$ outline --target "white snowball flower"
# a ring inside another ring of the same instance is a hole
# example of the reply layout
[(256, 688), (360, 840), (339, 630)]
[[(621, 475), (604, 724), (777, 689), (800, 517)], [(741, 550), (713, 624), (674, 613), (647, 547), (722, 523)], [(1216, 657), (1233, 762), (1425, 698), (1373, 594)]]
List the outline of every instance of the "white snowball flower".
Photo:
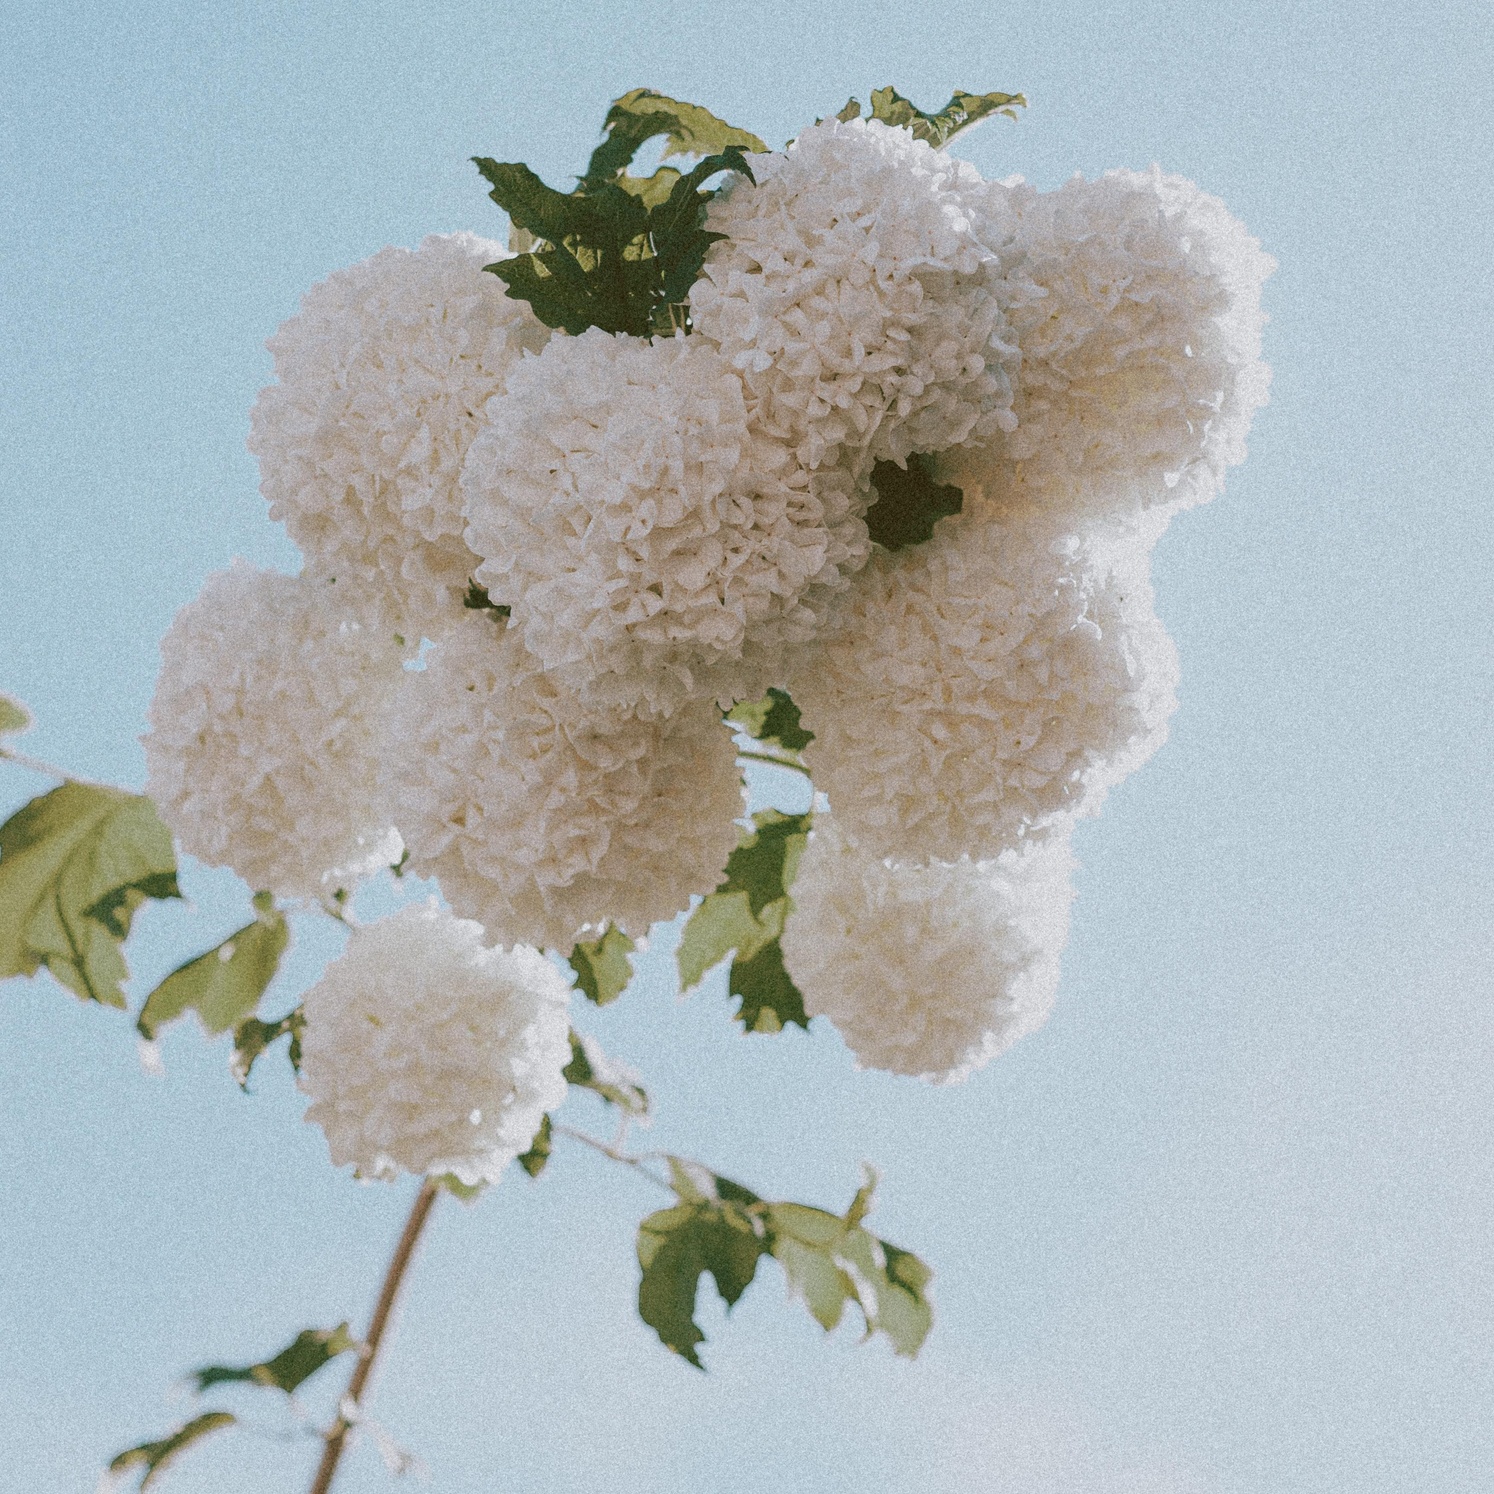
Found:
[(562, 1104), (568, 1088), (562, 1071), (570, 1059), (567, 983), (550, 961), (533, 948), (484, 948), (482, 928), (431, 905), (411, 905), (371, 925), (352, 929), (344, 954), (332, 961), (304, 997), (305, 1020), (299, 1087), (313, 1099), (304, 1117), (324, 1130), (334, 1165), (353, 1164), (361, 1176), (392, 1178), (400, 1171), (431, 1176), (450, 1174), (467, 1186), (496, 1182), (508, 1163), (529, 1148), (545, 1114)]
[(893, 554), (879, 552), (854, 584), (839, 629), (809, 656), (789, 686), (807, 728), (816, 734), (804, 755), (846, 834), (876, 853), (909, 862), (994, 858), (1026, 837), (1048, 833), (1078, 813), (1095, 813), (1106, 789), (1160, 746), (1175, 704), (1176, 652), (1153, 609), (1146, 535), (1086, 536), (1051, 528), (1043, 514), (1021, 516), (963, 515), (940, 522), (930, 542)]
[(805, 467), (816, 468), (847, 459), (863, 473), (876, 458), (903, 463), (910, 452), (936, 452), (964, 440), (988, 438), (1013, 427), (1011, 378), (1019, 356), (1006, 319), (1007, 288), (1001, 263), (1015, 222), (1004, 225), (983, 196), (980, 219), (971, 216), (964, 199), (983, 184), (975, 169), (880, 121), (828, 121), (805, 130), (785, 152), (751, 157), (757, 185), (740, 179), (710, 205), (707, 227), (728, 237), (712, 246), (689, 301), (696, 333), (710, 338), (744, 375), (754, 416), (763, 429), (790, 442)]
[(983, 193), (1003, 226), (1016, 208), (1021, 268), (1014, 273), (1038, 294), (1011, 303), (1010, 318), (1022, 351), (1016, 429), (1006, 438), (949, 454), (940, 467), (945, 480), (998, 495), (1014, 491), (1073, 512), (1120, 513), (1163, 504), (1174, 511), (1214, 496), (1228, 467), (1244, 460), (1244, 440), (1256, 410), (1266, 402), (1270, 372), (1261, 359), (1261, 288), (1275, 263), (1218, 199), (1155, 167), (1150, 172), (1112, 171), (1091, 183), (1078, 176), (1056, 191), (1041, 194), (1029, 186), (990, 184)]
[(786, 968), (803, 996), (808, 1014), (828, 1016), (857, 1058), (858, 1065), (945, 1082), (959, 1081), (1044, 1023), (1055, 998), (1069, 922), (1074, 861), (1067, 836), (1009, 851), (992, 862), (961, 861), (916, 867), (887, 863), (847, 842), (834, 818), (821, 814), (801, 860), (792, 893), (794, 905), (780, 940)]
[(501, 628), (489, 616), (472, 614), (430, 650), (425, 670), (408, 672), (395, 706), (384, 768), (392, 818), (406, 838), (413, 871), (437, 878), (453, 909), (484, 924), (495, 938), (567, 951), (579, 936), (609, 920), (636, 938), (716, 885), (735, 842), (742, 799), (732, 740), (710, 703), (685, 708), (667, 723), (618, 718), (604, 730), (577, 720), (576, 702), (528, 655), (514, 630)]
[(380, 808), (376, 788), (381, 710), (402, 677), (402, 651), (390, 632), (339, 605), (347, 600), (335, 586), (258, 569), (241, 560), (208, 578), (199, 597), (180, 611), (161, 643), (162, 663), (144, 742), (149, 777), (146, 790), (184, 851), (213, 866), (228, 866), (257, 889), (301, 897), (324, 896), (399, 858), (400, 842)]
[(481, 267), (507, 256), (497, 243), (463, 233), (428, 236), (414, 252), (392, 247), (319, 283), (269, 342), (278, 382), (263, 389), (254, 408), (249, 446), (258, 458), (272, 518), (283, 521), (306, 556), (308, 571), (352, 587), (385, 592), (410, 631), (433, 630), (442, 611), (460, 602), (476, 562), (463, 544), (459, 473), (485, 401), (500, 390), (523, 351), (540, 349), (551, 335), (526, 304), (507, 296), (504, 283)]
[(752, 433), (740, 376), (699, 336), (654, 342), (590, 329), (577, 338), (559, 337), (514, 370), (506, 393), (491, 402), (464, 469), (468, 545), (483, 559), (474, 574), (495, 602), (507, 604), (529, 650), (590, 707), (642, 707), (644, 714), (668, 714), (689, 700), (757, 697), (771, 682), (778, 652), (813, 635), (844, 572), (863, 564), (870, 548), (850, 482), (832, 473), (811, 477), (780, 442)]

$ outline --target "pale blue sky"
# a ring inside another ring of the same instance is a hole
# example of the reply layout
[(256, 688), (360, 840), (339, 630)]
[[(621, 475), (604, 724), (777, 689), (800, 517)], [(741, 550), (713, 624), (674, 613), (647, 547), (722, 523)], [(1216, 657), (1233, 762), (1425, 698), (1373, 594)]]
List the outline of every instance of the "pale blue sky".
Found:
[[(314, 280), (389, 243), (501, 223), (467, 157), (525, 159), (555, 182), (582, 166), (608, 99), (639, 84), (698, 101), (775, 142), (883, 82), (939, 103), (955, 88), (1026, 90), (1028, 117), (978, 130), (960, 148), (985, 171), (1055, 186), (1072, 172), (1161, 162), (1222, 196), (1281, 262), (1267, 290), (1275, 394), (1223, 499), (1176, 522), (1156, 553), (1158, 605), (1183, 655), (1182, 704), (1169, 746), (1081, 832), (1079, 894), (1059, 1005), (1051, 1024), (960, 1089), (855, 1073), (834, 1032), (738, 1038), (719, 985), (676, 1004), (665, 959), (592, 1028), (647, 1075), (660, 1105), (652, 1142), (693, 1154), (766, 1193), (842, 1207), (865, 1157), (885, 1170), (876, 1228), (934, 1265), (939, 1319), (924, 1358), (910, 1366), (846, 1330), (827, 1342), (768, 1268), (728, 1323), (708, 1307), (707, 1377), (668, 1355), (634, 1316), (633, 1227), (656, 1201), (637, 1180), (566, 1152), (539, 1186), (514, 1177), (474, 1208), (440, 1207), (379, 1387), (374, 1415), (425, 1459), (440, 1494), (707, 1494), (745, 1486), (801, 1494), (1451, 1494), (1483, 1488), (1494, 1459), (1494, 1076), (1491, 669), (1490, 49), (1486, 8), (1473, 4), (834, 4), (767, 0), (748, 11), (700, 4), (12, 4), (0, 53), (0, 608), (0, 677), (40, 718), (25, 746), (87, 773), (137, 785), (158, 638), (176, 608), (234, 554), (293, 568), (293, 550), (266, 517), (243, 441), (270, 334)], [(190, 1412), (171, 1382), (196, 1363), (260, 1358), (304, 1325), (363, 1318), (410, 1192), (337, 1175), (278, 1063), (245, 1099), (195, 1030), (167, 1036), (164, 1081), (141, 1073), (126, 1019), (82, 1005), (43, 978), (0, 992), (0, 1487), (26, 1494), (86, 1492), (107, 1455)], [(140, 988), (234, 926), (246, 896), (229, 877), (190, 869), (194, 906), (144, 913), (133, 953)], [(242, 1435), (183, 1462), (167, 1494), (236, 1494), (305, 1484), (314, 1448)], [(307, 927), (270, 1005), (287, 1006), (336, 941)], [(346, 1464), (342, 1494), (390, 1487), (367, 1447)], [(0, 768), (0, 811), (45, 786)]]

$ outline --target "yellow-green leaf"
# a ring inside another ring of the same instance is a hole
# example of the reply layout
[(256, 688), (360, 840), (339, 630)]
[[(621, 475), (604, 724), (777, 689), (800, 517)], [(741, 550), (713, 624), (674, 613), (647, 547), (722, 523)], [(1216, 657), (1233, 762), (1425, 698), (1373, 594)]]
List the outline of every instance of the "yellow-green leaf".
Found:
[(129, 974), (120, 947), (128, 935), (133, 914), (145, 899), (179, 898), (171, 836), (146, 797), (107, 787), (70, 781), (28, 803), (0, 828), (0, 978), (33, 974), (43, 966), (78, 996), (112, 1006), (125, 1006), (122, 984)]
[(20, 733), (29, 729), (32, 723), (32, 717), (26, 706), (16, 698), (0, 691), (0, 736)]
[(194, 1009), (206, 1033), (214, 1036), (239, 1026), (255, 1014), (289, 941), (289, 928), (284, 915), (270, 905), (251, 922), (211, 950), (182, 965), (153, 990), (142, 1009), (137, 1024), (142, 1035), (151, 1040), (164, 1025)]
[(603, 1006), (620, 996), (632, 978), (633, 970), (629, 957), (636, 947), (634, 941), (619, 929), (609, 924), (597, 940), (576, 942), (568, 961), (576, 975), (578, 988), (596, 1005)]
[(142, 1494), (153, 1486), (158, 1478), (180, 1453), (212, 1432), (235, 1424), (236, 1419), (232, 1414), (221, 1411), (211, 1411), (192, 1419), (161, 1440), (141, 1444), (116, 1456), (109, 1465), (108, 1472), (116, 1477), (142, 1470), (143, 1476), (138, 1487)]

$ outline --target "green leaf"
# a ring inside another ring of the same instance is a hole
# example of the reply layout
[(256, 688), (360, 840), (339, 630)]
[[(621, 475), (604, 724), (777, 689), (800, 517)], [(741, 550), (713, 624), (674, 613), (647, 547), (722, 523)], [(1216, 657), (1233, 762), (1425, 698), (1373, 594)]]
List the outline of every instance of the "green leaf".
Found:
[(790, 1022), (808, 1027), (802, 998), (784, 969), (778, 941), (792, 904), (789, 893), (808, 834), (811, 814), (787, 815), (772, 809), (756, 813), (753, 826), (728, 859), (725, 879), (693, 912), (685, 927), (676, 955), (683, 991), (697, 985), (706, 972), (729, 955), (735, 955), (729, 979), (730, 993), (741, 998), (736, 1015), (748, 1032), (775, 1033)]
[(767, 1034), (778, 1033), (791, 1022), (807, 1031), (809, 1022), (802, 996), (785, 969), (779, 938), (775, 937), (750, 957), (734, 959), (729, 976), (729, 993), (741, 999), (735, 1015), (746, 1031)]
[(646, 1120), (652, 1107), (649, 1097), (634, 1071), (608, 1057), (594, 1038), (572, 1029), (570, 1035), (572, 1058), (561, 1073), (569, 1084), (589, 1090), (630, 1116)]
[(550, 1116), (545, 1114), (529, 1150), (518, 1156), (517, 1161), (531, 1178), (536, 1178), (544, 1171), (552, 1153), (552, 1125)]
[(758, 1261), (768, 1248), (759, 1224), (742, 1204), (715, 1200), (679, 1204), (646, 1217), (638, 1228), (637, 1253), (642, 1272), (637, 1305), (643, 1321), (655, 1330), (664, 1344), (696, 1367), (704, 1369), (695, 1348), (706, 1337), (693, 1320), (699, 1277), (709, 1272), (728, 1308), (734, 1305), (754, 1278)]
[(0, 691), (0, 737), (10, 734), (17, 734), (28, 730), (32, 724), (32, 717), (27, 707), (21, 701)]
[(738, 702), (724, 718), (745, 734), (766, 745), (796, 755), (813, 740), (815, 734), (802, 727), (799, 709), (787, 692), (771, 686), (765, 696), (757, 702)]
[(152, 1487), (158, 1477), (183, 1451), (212, 1432), (236, 1424), (236, 1419), (232, 1414), (221, 1411), (211, 1411), (194, 1418), (160, 1441), (144, 1443), (119, 1454), (109, 1463), (108, 1470), (111, 1475), (117, 1476), (143, 1470), (144, 1475), (139, 1486), (142, 1493)]
[(709, 1271), (728, 1307), (733, 1306), (754, 1278), (758, 1259), (770, 1254), (783, 1266), (790, 1288), (827, 1332), (839, 1325), (848, 1302), (860, 1309), (868, 1337), (879, 1332), (888, 1337), (898, 1355), (915, 1356), (933, 1323), (926, 1291), (933, 1273), (915, 1256), (871, 1235), (861, 1224), (871, 1205), (876, 1176), (870, 1173), (844, 1216), (801, 1204), (766, 1202), (748, 1189), (685, 1159), (669, 1156), (670, 1184), (680, 1202), (645, 1219), (639, 1230), (640, 1314), (666, 1345), (700, 1368), (696, 1347), (705, 1337), (693, 1319), (699, 1277)]
[(348, 1324), (344, 1322), (329, 1330), (304, 1330), (283, 1350), (271, 1359), (242, 1367), (209, 1366), (193, 1372), (196, 1392), (200, 1394), (220, 1383), (245, 1382), (293, 1393), (309, 1378), (338, 1356), (360, 1346), (350, 1333)]
[(603, 1006), (620, 997), (632, 977), (633, 970), (629, 957), (636, 947), (634, 941), (619, 929), (608, 924), (598, 940), (578, 942), (571, 952), (568, 962), (575, 973), (578, 987), (595, 1005)]
[(762, 140), (750, 132), (734, 127), (700, 106), (671, 99), (650, 89), (633, 89), (613, 102), (604, 121), (605, 142), (593, 153), (586, 181), (611, 179), (624, 170), (645, 142), (665, 134), (663, 157), (714, 154), (733, 146), (745, 151), (764, 152), (768, 149)]
[(717, 892), (746, 891), (752, 913), (761, 919), (767, 909), (787, 896), (806, 844), (812, 817), (810, 813), (786, 814), (775, 809), (767, 809), (753, 815), (753, 829), (744, 833), (737, 848), (728, 857), (725, 878)]
[(247, 1090), (249, 1077), (255, 1062), (269, 1046), (283, 1036), (289, 1036), (288, 1057), (293, 1069), (299, 1074), (301, 1054), (301, 1037), (305, 1024), (303, 1008), (298, 1005), (278, 1021), (265, 1022), (253, 1017), (241, 1023), (234, 1031), (234, 1050), (229, 1066), (241, 1088)]
[(1017, 108), (1027, 107), (1024, 95), (1000, 93), (974, 94), (957, 90), (943, 109), (931, 114), (920, 110), (890, 86), (872, 91), (872, 117), (890, 125), (910, 128), (915, 137), (940, 148), (961, 131), (994, 114), (1001, 114), (1015, 120)]
[[(687, 297), (715, 235), (702, 229), (705, 207), (715, 192), (703, 189), (707, 180), (727, 170), (752, 175), (742, 152), (765, 149), (758, 137), (725, 124), (707, 111), (645, 90), (636, 90), (615, 102), (605, 124), (606, 137), (574, 191), (565, 194), (548, 186), (526, 165), (472, 158), (490, 185), (490, 196), (510, 216), (513, 257), (485, 267), (504, 281), (511, 296), (528, 302), (542, 322), (576, 336), (589, 327), (641, 336), (688, 328)], [(647, 178), (630, 178), (625, 170), (643, 143), (662, 134), (667, 154), (711, 152), (687, 173), (664, 166)]]
[(938, 520), (962, 512), (963, 492), (956, 486), (939, 484), (934, 481), (929, 457), (918, 454), (909, 455), (905, 469), (890, 461), (875, 462), (871, 482), (876, 495), (867, 512), (866, 520), (871, 540), (893, 551), (929, 540)]
[(852, 96), (834, 117), (842, 123), (861, 118), (861, 106), (858, 100)]
[(83, 998), (120, 1008), (126, 1004), (122, 986), (129, 973), (119, 946), (128, 935), (133, 914), (144, 900), (179, 897), (171, 838), (148, 798), (107, 787), (70, 781), (26, 804), (0, 828), (0, 978), (33, 974), (43, 965), (63, 984)]
[(285, 917), (271, 905), (215, 948), (180, 966), (150, 993), (136, 1023), (143, 1037), (153, 1039), (162, 1026), (194, 1009), (205, 1031), (212, 1036), (241, 1026), (256, 1013), (260, 1000), (274, 976), (289, 941), (289, 929)]

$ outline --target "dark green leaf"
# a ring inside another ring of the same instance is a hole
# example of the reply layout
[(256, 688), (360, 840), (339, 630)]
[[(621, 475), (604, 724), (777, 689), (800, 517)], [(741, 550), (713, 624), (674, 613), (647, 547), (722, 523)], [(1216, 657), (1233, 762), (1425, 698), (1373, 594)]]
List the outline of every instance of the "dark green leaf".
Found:
[(211, 1366), (192, 1372), (196, 1391), (200, 1394), (220, 1383), (245, 1382), (292, 1393), (333, 1359), (360, 1346), (350, 1333), (348, 1324), (344, 1322), (329, 1330), (302, 1330), (289, 1346), (269, 1360), (241, 1367)]
[(705, 1338), (693, 1319), (700, 1275), (709, 1272), (728, 1307), (734, 1305), (754, 1277), (758, 1260), (768, 1247), (759, 1223), (745, 1207), (733, 1202), (710, 1200), (681, 1204), (648, 1216), (640, 1225), (636, 1247), (642, 1272), (638, 1298), (639, 1316), (658, 1333), (662, 1343), (698, 1368), (703, 1368), (695, 1349)]
[(42, 965), (80, 997), (117, 1007), (126, 1005), (122, 985), (128, 974), (120, 946), (128, 934), (133, 914), (145, 899), (179, 897), (171, 838), (147, 797), (110, 788), (71, 781), (29, 802), (0, 828), (0, 978), (34, 974)]
[(505, 604), (496, 604), (492, 602), (487, 591), (470, 579), (462, 602), (465, 609), (473, 610), (490, 611), (505, 619), (511, 615), (511, 608)]
[(962, 490), (956, 486), (939, 484), (934, 481), (929, 458), (919, 454), (909, 455), (906, 470), (889, 461), (875, 462), (871, 483), (876, 495), (866, 515), (869, 534), (873, 541), (893, 551), (926, 541), (931, 537), (938, 519), (961, 513), (963, 498)]
[(813, 733), (802, 727), (799, 709), (787, 692), (771, 686), (766, 695), (757, 702), (739, 702), (726, 715), (725, 719), (747, 735), (766, 745), (795, 754), (813, 740)]
[[(525, 165), (473, 158), (491, 187), (490, 195), (511, 218), (513, 257), (485, 267), (503, 279), (511, 296), (528, 302), (542, 322), (576, 335), (589, 327), (641, 336), (688, 328), (687, 294), (715, 237), (702, 228), (705, 207), (714, 192), (703, 190), (706, 180), (728, 170), (750, 173), (742, 151), (764, 149), (757, 137), (724, 124), (707, 111), (637, 89), (615, 103), (605, 125), (607, 136), (575, 191), (566, 194), (549, 187)], [(643, 142), (663, 135), (667, 154), (712, 152), (686, 174), (665, 166), (647, 178), (630, 178), (624, 171)]]
[(569, 957), (569, 963), (575, 974), (578, 987), (595, 1005), (604, 1006), (620, 996), (632, 978), (633, 971), (629, 956), (635, 949), (634, 941), (619, 929), (609, 924), (597, 940), (577, 942)]
[(249, 1077), (254, 1064), (268, 1046), (284, 1036), (289, 1036), (288, 1058), (294, 1070), (299, 1073), (301, 1053), (301, 1037), (305, 1024), (303, 1008), (299, 1005), (276, 1022), (266, 1022), (251, 1017), (236, 1028), (234, 1035), (234, 1051), (229, 1066), (241, 1088), (247, 1089)]
[(143, 1037), (153, 1039), (161, 1027), (194, 1009), (205, 1031), (212, 1036), (241, 1026), (253, 1016), (289, 942), (289, 928), (283, 915), (268, 903), (254, 921), (234, 933), (220, 945), (178, 968), (150, 993), (136, 1023)]
[(531, 1178), (537, 1178), (545, 1168), (552, 1153), (552, 1125), (550, 1117), (547, 1113), (543, 1118), (529, 1150), (518, 1156), (517, 1161)]
[(212, 1432), (235, 1424), (236, 1418), (228, 1412), (212, 1411), (196, 1417), (160, 1441), (145, 1443), (121, 1453), (110, 1462), (108, 1472), (116, 1476), (142, 1470), (143, 1476), (139, 1488), (142, 1492), (149, 1489), (180, 1453)]
[(735, 1015), (746, 1031), (769, 1034), (778, 1032), (791, 1022), (807, 1030), (809, 1023), (802, 996), (785, 970), (779, 938), (774, 938), (748, 958), (734, 958), (729, 977), (729, 992), (741, 999)]
[(8, 694), (0, 693), (0, 736), (21, 733), (29, 729), (32, 723), (32, 717), (25, 704)]
[(572, 1057), (563, 1071), (563, 1077), (572, 1085), (589, 1090), (630, 1116), (646, 1119), (650, 1112), (650, 1102), (647, 1092), (630, 1069), (607, 1057), (595, 1039), (572, 1029), (570, 1035)]
[(993, 93), (979, 94), (957, 91), (943, 109), (931, 114), (920, 110), (891, 87), (873, 90), (871, 95), (872, 117), (890, 125), (910, 128), (915, 137), (940, 148), (961, 131), (994, 114), (1000, 113), (1015, 120), (1017, 108), (1026, 107), (1026, 98), (1020, 94)]

